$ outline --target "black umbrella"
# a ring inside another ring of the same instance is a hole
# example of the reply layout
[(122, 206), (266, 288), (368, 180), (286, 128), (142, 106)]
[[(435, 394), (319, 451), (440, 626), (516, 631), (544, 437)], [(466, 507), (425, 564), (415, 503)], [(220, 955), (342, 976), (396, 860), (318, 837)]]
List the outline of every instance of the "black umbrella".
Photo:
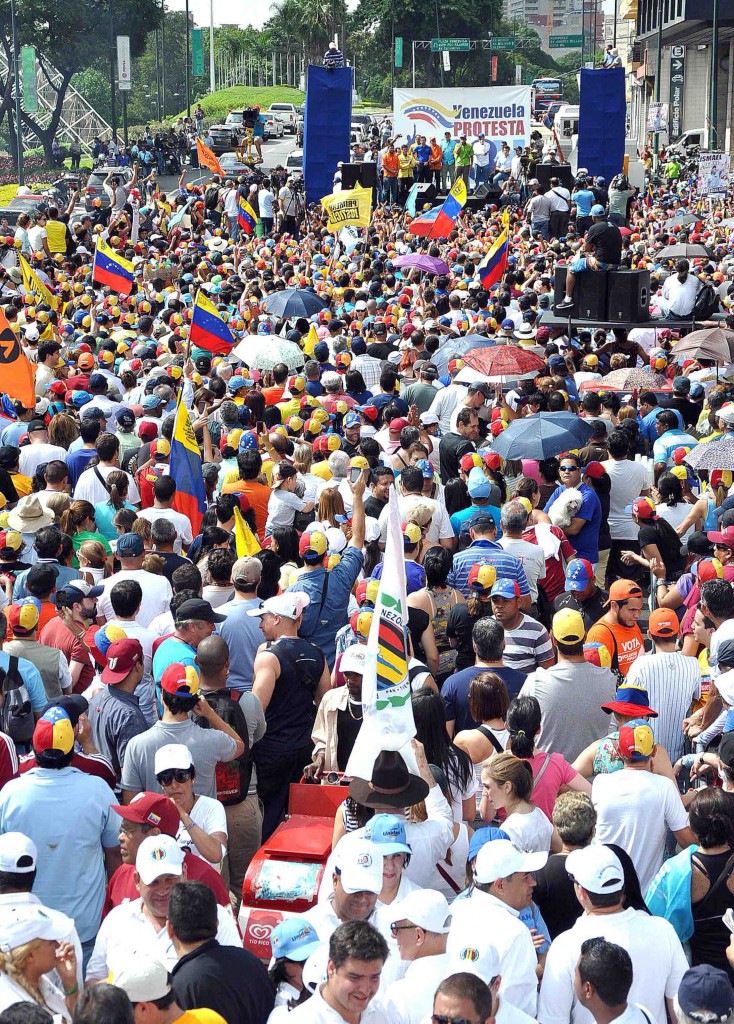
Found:
[(655, 258), (659, 260), (685, 258), (708, 258), (710, 254), (704, 246), (699, 244), (683, 243), (676, 243), (665, 247), (655, 254)]
[(288, 288), (271, 294), (265, 299), (264, 306), (266, 313), (283, 318), (300, 317), (309, 317), (319, 312), (327, 305), (326, 301), (310, 290), (297, 288)]
[(684, 214), (670, 219), (664, 223), (664, 228), (670, 231), (674, 231), (681, 227), (700, 222), (702, 220), (701, 216), (697, 216), (692, 214)]

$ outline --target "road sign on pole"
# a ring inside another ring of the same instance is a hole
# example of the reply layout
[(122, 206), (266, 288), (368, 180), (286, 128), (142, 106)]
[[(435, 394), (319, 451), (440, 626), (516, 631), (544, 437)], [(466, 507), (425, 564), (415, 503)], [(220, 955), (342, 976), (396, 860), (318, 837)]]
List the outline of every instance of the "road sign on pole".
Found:
[(130, 48), (130, 36), (117, 35), (116, 39), (117, 49), (117, 88), (122, 91), (127, 91), (131, 90), (131, 71)]
[(514, 51), (516, 47), (516, 37), (505, 37), (495, 36), (490, 41), (491, 50)]
[(570, 48), (581, 49), (583, 41), (583, 36), (580, 34), (576, 35), (558, 35), (549, 37), (549, 48)]
[(444, 71), (448, 72), (451, 68), (450, 59), (450, 55), (448, 51), (442, 51), (443, 63), (443, 67)]
[(403, 37), (399, 36), (395, 38), (395, 68), (402, 68), (403, 64)]
[(467, 38), (435, 38), (431, 40), (431, 52), (452, 51), (470, 51), (470, 40)]
[(669, 85), (670, 107), (669, 137), (670, 141), (676, 141), (682, 133), (685, 71), (685, 45), (680, 45), (671, 46), (670, 75)]

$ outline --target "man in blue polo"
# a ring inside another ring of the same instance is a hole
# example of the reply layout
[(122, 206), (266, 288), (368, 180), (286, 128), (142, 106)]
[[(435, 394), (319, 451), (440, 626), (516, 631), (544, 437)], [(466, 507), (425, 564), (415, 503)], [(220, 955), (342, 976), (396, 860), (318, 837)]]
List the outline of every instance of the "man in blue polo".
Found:
[(531, 597), (529, 583), (521, 561), (518, 557), (507, 552), (496, 542), (496, 522), (488, 510), (486, 514), (477, 513), (472, 522), (469, 532), (472, 542), (468, 548), (455, 554), (453, 558), (453, 565), (448, 577), (449, 586), (455, 587), (466, 597), (470, 596), (469, 576), (472, 566), (489, 564), (495, 567), (498, 579), (508, 579), (518, 584), (520, 610), (530, 609)]
[(574, 489), (580, 491), (583, 497), (583, 502), (580, 508), (575, 514), (569, 526), (563, 528), (579, 558), (587, 559), (594, 567), (599, 559), (599, 532), (602, 520), (601, 504), (593, 488), (581, 482), (582, 470), (579, 455), (566, 453), (559, 457), (560, 465), (559, 469), (561, 482), (551, 495), (543, 511), (547, 513), (554, 502), (564, 491)]

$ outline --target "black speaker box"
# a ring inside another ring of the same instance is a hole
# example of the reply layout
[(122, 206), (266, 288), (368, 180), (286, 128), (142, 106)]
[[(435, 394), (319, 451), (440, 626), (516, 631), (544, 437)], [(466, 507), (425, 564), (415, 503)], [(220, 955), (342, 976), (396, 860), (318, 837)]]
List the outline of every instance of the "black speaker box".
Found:
[(342, 189), (347, 190), (352, 190), (357, 182), (364, 188), (376, 188), (377, 180), (377, 167), (375, 163), (344, 163), (341, 168), (342, 178)]
[(485, 182), (475, 189), (474, 196), (478, 199), (485, 200), (490, 194), (490, 190), (489, 186)]
[(558, 164), (560, 165), (537, 163), (535, 169), (535, 176), (539, 182), (543, 192), (547, 191), (550, 187), (550, 180), (553, 176), (558, 178), (561, 186), (567, 188), (570, 192), (573, 188), (574, 176), (569, 164)]
[(607, 295), (607, 320), (619, 323), (642, 323), (650, 319), (649, 305), (650, 301), (650, 273), (646, 270), (615, 270), (609, 272)]
[(429, 202), (436, 198), (437, 192), (435, 185), (431, 182), (417, 182), (416, 203), (420, 202)]
[[(586, 271), (577, 275), (573, 295), (574, 303), (571, 309), (562, 311), (561, 315), (565, 317), (604, 321), (607, 313), (607, 281), (610, 275), (610, 271)], [(556, 269), (554, 285), (554, 304), (563, 300), (565, 293), (567, 267), (563, 266)]]

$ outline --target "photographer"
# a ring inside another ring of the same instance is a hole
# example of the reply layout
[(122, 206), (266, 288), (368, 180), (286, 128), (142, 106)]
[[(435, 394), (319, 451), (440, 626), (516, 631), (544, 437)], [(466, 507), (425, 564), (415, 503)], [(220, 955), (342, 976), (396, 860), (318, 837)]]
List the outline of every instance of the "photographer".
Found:
[(531, 226), (533, 233), (540, 233), (543, 239), (548, 241), (550, 236), (549, 229), (551, 210), (551, 203), (549, 197), (541, 192), (538, 179), (533, 178), (528, 183), (531, 193), (531, 197), (527, 202), (525, 208), (526, 220)]
[(278, 191), (278, 198), (283, 217), (281, 227), (281, 232), (290, 234), (298, 240), (300, 236), (300, 223), (302, 215), (302, 203), (293, 178), (289, 177), (284, 186)]
[(562, 186), (558, 178), (553, 176), (550, 180), (550, 188), (547, 194), (551, 209), (549, 227), (549, 234), (551, 239), (559, 238), (566, 236), (570, 218), (571, 204), (571, 198), (569, 190)]

